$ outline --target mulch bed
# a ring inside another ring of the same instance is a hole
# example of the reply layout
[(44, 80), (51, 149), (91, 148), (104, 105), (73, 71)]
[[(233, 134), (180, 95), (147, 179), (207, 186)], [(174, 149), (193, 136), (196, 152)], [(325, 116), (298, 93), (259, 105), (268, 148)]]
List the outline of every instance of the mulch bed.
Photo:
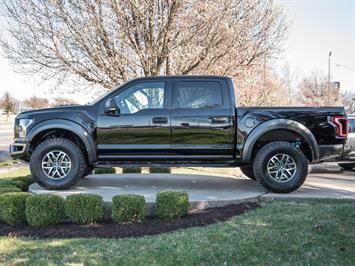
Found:
[(259, 202), (252, 202), (213, 208), (190, 214), (185, 217), (177, 219), (167, 219), (165, 220), (154, 217), (147, 217), (143, 222), (128, 224), (116, 224), (111, 221), (105, 221), (99, 224), (85, 225), (79, 225), (67, 222), (52, 226), (38, 227), (33, 227), (26, 225), (19, 225), (11, 226), (6, 224), (0, 223), (0, 236), (22, 236), (40, 238), (66, 238), (89, 237), (111, 238), (136, 237), (147, 235), (154, 235), (162, 233), (170, 232), (180, 229), (200, 226), (204, 226), (218, 222), (225, 221), (234, 216), (242, 214), (250, 210), (260, 207)]

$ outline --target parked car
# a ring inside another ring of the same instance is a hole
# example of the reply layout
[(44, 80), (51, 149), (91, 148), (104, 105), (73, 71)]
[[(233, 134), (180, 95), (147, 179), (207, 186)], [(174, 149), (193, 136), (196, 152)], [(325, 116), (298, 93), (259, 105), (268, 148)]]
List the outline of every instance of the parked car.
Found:
[(341, 168), (348, 170), (353, 169), (355, 168), (355, 115), (348, 115), (348, 129), (349, 133), (348, 136), (349, 144), (351, 147), (351, 151), (348, 155), (343, 158), (344, 161), (343, 162), (338, 164)]
[(236, 106), (234, 87), (231, 78), (215, 76), (172, 76), (168, 77), (150, 77), (135, 79), (119, 87), (88, 105), (52, 108), (25, 112), (18, 115), (15, 121), (15, 141), (10, 147), (11, 156), (29, 162), (32, 174), (39, 184), (48, 189), (67, 189), (84, 176), (88, 175), (94, 167), (159, 165), (233, 167), (239, 166), (249, 178), (258, 180), (266, 189), (274, 192), (285, 193), (293, 191), (302, 185), (307, 175), (308, 162), (315, 163), (334, 159), (343, 156), (348, 130), (346, 126), (347, 118), (343, 107), (312, 108), (289, 107), (241, 108)]

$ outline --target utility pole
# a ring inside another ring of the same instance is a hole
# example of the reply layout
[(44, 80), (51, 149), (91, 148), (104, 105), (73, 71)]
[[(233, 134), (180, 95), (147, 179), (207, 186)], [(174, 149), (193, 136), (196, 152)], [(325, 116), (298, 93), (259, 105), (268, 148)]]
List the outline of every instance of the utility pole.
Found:
[(329, 106), (330, 102), (330, 92), (331, 88), (330, 83), (330, 67), (331, 59), (332, 51), (329, 51), (328, 58), (328, 82), (327, 86), (328, 84), (328, 90), (327, 103)]

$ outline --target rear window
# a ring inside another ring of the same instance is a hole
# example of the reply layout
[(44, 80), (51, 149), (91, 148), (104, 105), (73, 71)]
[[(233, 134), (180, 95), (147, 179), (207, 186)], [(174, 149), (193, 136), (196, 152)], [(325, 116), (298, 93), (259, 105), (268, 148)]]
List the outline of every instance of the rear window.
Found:
[(214, 82), (179, 82), (173, 91), (173, 108), (215, 108), (223, 106), (222, 88), (218, 82)]

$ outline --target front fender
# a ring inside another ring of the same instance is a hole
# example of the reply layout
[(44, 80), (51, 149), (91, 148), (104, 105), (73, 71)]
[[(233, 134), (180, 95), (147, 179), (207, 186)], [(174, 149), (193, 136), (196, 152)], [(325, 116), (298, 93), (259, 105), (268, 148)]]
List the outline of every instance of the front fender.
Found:
[(79, 137), (85, 145), (86, 151), (88, 155), (89, 163), (95, 162), (97, 159), (95, 145), (90, 133), (86, 129), (80, 125), (72, 121), (61, 119), (52, 119), (47, 121), (42, 122), (35, 126), (27, 133), (26, 137), (26, 141), (30, 143), (38, 134), (46, 130), (55, 129), (62, 129), (70, 131)]
[(242, 155), (242, 161), (246, 162), (252, 160), (252, 151), (255, 144), (261, 136), (268, 132), (273, 130), (284, 129), (296, 132), (298, 134), (303, 137), (310, 147), (311, 149), (313, 162), (319, 160), (319, 149), (318, 144), (314, 136), (310, 130), (305, 126), (297, 121), (286, 119), (272, 119), (261, 124), (254, 128), (248, 136), (244, 144)]

